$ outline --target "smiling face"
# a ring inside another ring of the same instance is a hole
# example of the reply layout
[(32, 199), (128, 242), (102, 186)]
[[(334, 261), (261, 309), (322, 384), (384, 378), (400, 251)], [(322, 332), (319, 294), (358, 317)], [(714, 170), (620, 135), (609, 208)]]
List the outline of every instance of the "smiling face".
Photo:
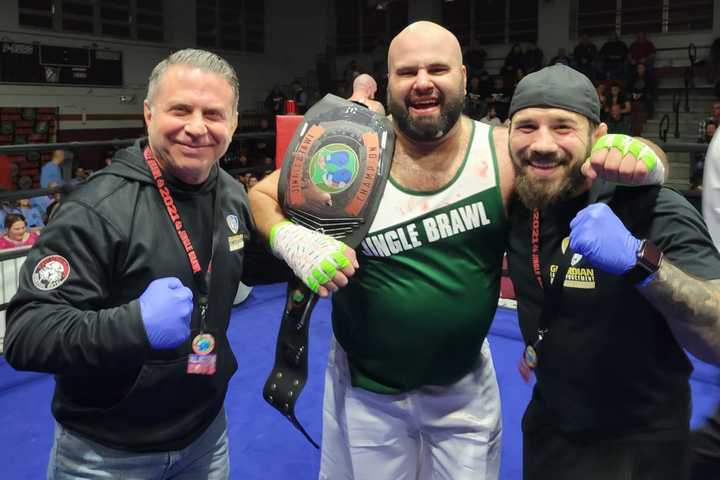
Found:
[(607, 130), (604, 124), (590, 132), (590, 122), (583, 116), (566, 110), (554, 108), (526, 108), (515, 113), (512, 118), (509, 141), (509, 151), (516, 173), (516, 189), (520, 198), (528, 208), (542, 208), (554, 202), (576, 196), (587, 188), (587, 182), (581, 171), (582, 164), (589, 157), (592, 144)]
[(7, 237), (15, 241), (22, 241), (26, 230), (26, 223), (22, 219), (18, 219), (13, 223), (9, 227), (7, 231)]
[(453, 34), (438, 25), (428, 22), (417, 22), (408, 27), (395, 37), (390, 46), (388, 56), (388, 108), (400, 133), (414, 141), (421, 142), (435, 141), (445, 136), (456, 125), (464, 106), (466, 75), (459, 44)]
[(235, 96), (231, 85), (219, 74), (207, 72), (187, 65), (178, 64), (169, 66), (161, 78), (151, 103), (146, 100), (144, 106), (144, 115), (147, 126), (150, 146), (161, 168), (187, 184), (199, 184), (206, 180), (214, 163), (225, 154), (237, 125), (237, 115), (235, 107)]

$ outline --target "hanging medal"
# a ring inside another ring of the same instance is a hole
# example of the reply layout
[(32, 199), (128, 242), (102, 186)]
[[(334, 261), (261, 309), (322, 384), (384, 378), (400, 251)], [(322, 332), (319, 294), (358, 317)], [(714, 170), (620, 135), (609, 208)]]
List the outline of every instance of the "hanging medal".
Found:
[[(211, 375), (215, 373), (216, 369), (216, 354), (214, 352), (216, 344), (215, 337), (211, 334), (206, 332), (206, 322), (208, 303), (207, 295), (201, 295), (198, 302), (200, 310), (201, 330), (193, 339), (192, 344), (192, 351), (195, 352), (188, 355), (187, 374), (198, 374)], [(205, 291), (206, 282), (199, 282), (201, 286), (201, 290)]]
[(538, 364), (538, 350), (541, 343), (545, 334), (547, 333), (548, 329), (539, 329), (538, 332), (536, 341), (532, 344), (528, 344), (524, 352), (524, 361), (527, 366), (531, 369), (535, 369)]

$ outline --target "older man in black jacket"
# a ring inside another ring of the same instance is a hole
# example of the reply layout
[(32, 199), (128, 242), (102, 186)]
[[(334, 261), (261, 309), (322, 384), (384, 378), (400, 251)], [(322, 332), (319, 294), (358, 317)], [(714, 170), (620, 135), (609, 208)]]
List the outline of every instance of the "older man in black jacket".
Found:
[(47, 478), (161, 478), (227, 478), (229, 472), (224, 397), (237, 364), (226, 336), (232, 302), (242, 273), (243, 251), (252, 225), (243, 188), (216, 165), (228, 148), (237, 124), (238, 83), (236, 73), (226, 61), (211, 52), (183, 49), (159, 63), (152, 72), (143, 111), (150, 136), (115, 154), (113, 162), (67, 198), (28, 256), (20, 276), (20, 289), (9, 305), (5, 356), (14, 368), (54, 373), (57, 384), (51, 409), (57, 421), (54, 447)]

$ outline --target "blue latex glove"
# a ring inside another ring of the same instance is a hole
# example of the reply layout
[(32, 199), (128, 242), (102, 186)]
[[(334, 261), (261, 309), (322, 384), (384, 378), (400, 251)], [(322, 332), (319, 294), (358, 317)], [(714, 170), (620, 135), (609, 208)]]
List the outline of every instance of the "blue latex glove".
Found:
[(573, 252), (581, 255), (588, 260), (590, 264), (605, 272), (617, 275), (621, 275), (636, 265), (636, 253), (641, 242), (631, 234), (607, 204), (596, 203), (586, 207), (580, 211), (570, 223), (570, 247)]
[(142, 319), (150, 344), (155, 349), (167, 349), (174, 348), (186, 341), (190, 334), (190, 324), (193, 307), (193, 294), (191, 290), (183, 285), (179, 279), (174, 277), (167, 277), (153, 280), (141, 295), (139, 301)]

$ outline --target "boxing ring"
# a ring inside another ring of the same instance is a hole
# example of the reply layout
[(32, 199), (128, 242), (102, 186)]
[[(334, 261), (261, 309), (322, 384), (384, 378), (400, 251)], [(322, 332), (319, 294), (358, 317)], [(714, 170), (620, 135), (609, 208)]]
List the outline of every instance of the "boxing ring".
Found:
[[(233, 309), (228, 336), (240, 366), (231, 381), (226, 401), (231, 462), (231, 478), (245, 480), (316, 479), (319, 466), (319, 453), (280, 415), (266, 404), (262, 397), (262, 386), (272, 365), (276, 337), (285, 300), (285, 284), (271, 284), (254, 287), (246, 301)], [(27, 479), (43, 478), (52, 441), (54, 422), (49, 411), (54, 382), (51, 376), (39, 373), (15, 371), (0, 357), (0, 444), (0, 478)], [(531, 386), (523, 384), (516, 367), (523, 347), (517, 322), (516, 312), (511, 308), (513, 293), (509, 279), (503, 279), (503, 296), (488, 337), (491, 344), (502, 401), (504, 429), (501, 474), (502, 480), (520, 480), (522, 455), (520, 425), (522, 413), (531, 393)], [(320, 439), (324, 369), (331, 336), (330, 301), (322, 300), (316, 307), (310, 329), (310, 359), (308, 384), (297, 407), (297, 414), (314, 439)], [(691, 381), (693, 396), (693, 425), (699, 424), (714, 408), (720, 396), (720, 374), (717, 369), (693, 360), (695, 368)], [(24, 259), (26, 250), (0, 251), (0, 315), (4, 319), (5, 307), (17, 287), (17, 275)], [(0, 193), (0, 200), (28, 197), (28, 193), (42, 195), (55, 191), (51, 189)], [(52, 148), (83, 148), (82, 144), (52, 144)], [(9, 147), (16, 152), (21, 150), (21, 145)], [(6, 147), (0, 147), (0, 154), (6, 153)]]

